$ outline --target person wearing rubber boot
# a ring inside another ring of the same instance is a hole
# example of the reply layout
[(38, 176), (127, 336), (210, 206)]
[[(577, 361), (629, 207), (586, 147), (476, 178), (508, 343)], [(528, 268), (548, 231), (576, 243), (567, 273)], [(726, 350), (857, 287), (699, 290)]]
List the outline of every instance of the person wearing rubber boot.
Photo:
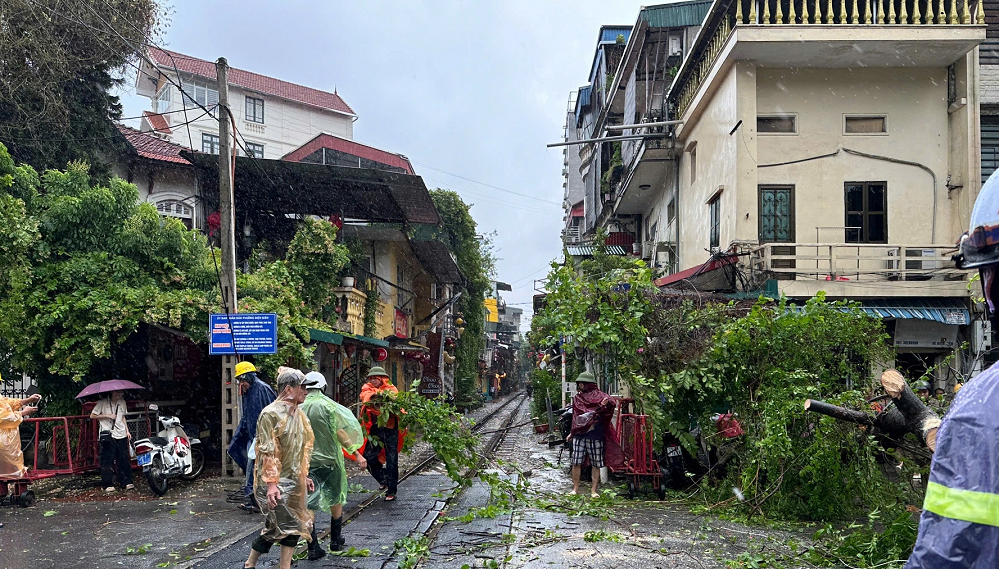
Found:
[[(366, 460), (358, 450), (364, 442), (364, 432), (359, 422), (351, 411), (327, 397), (323, 392), (328, 383), (321, 373), (314, 371), (305, 375), (312, 382), (308, 386), (308, 393), (301, 408), (310, 421), (315, 438), (309, 471), (315, 489), (308, 497), (308, 508), (313, 511), (331, 511), (330, 551), (341, 551), (345, 541), (342, 537), (343, 508), (348, 498), (348, 482), (344, 464), (344, 455), (353, 455), (361, 468), (366, 468)], [(314, 523), (308, 551), (308, 560), (322, 559), (326, 554), (318, 542)]]
[[(904, 569), (982, 569), (999, 567), (999, 428), (999, 366), (994, 365), (970, 380), (957, 392), (936, 434), (935, 447), (915, 547)], [(994, 330), (999, 323), (996, 313), (999, 289), (999, 176), (991, 175), (979, 194), (971, 217), (970, 230), (959, 241), (959, 254), (953, 259), (959, 269), (978, 269), (984, 294), (986, 309)]]
[(262, 410), (273, 402), (277, 397), (273, 389), (258, 377), (257, 369), (251, 362), (241, 362), (236, 365), (235, 373), (242, 399), (242, 415), (227, 452), (246, 474), (244, 489), (245, 502), (239, 508), (255, 513), (260, 511), (253, 493), (254, 461), (253, 446), (255, 442), (258, 418)]
[[(398, 481), (398, 455), (400, 439), (397, 416), (391, 413), (386, 420), (381, 417), (380, 403), (395, 397), (398, 392), (397, 388), (391, 384), (389, 377), (383, 368), (375, 366), (371, 368), (367, 375), (368, 382), (362, 387), (360, 398), (369, 436), (364, 448), (363, 455), (367, 462), (369, 472), (386, 492), (384, 501), (395, 501)], [(379, 458), (384, 450), (384, 466)]]
[(576, 379), (577, 393), (573, 399), (573, 418), (569, 439), (572, 444), (572, 464), (573, 494), (578, 495), (582, 468), (588, 457), (592, 470), (591, 497), (595, 498), (599, 497), (598, 490), (600, 479), (600, 470), (605, 464), (605, 437), (608, 431), (608, 424), (616, 406), (614, 400), (599, 389), (594, 375), (589, 372), (583, 372)]
[(311, 542), (313, 516), (307, 507), (307, 497), (314, 489), (313, 482), (308, 476), (314, 436), (309, 420), (299, 406), (304, 402), (310, 381), (299, 370), (287, 369), (278, 375), (279, 398), (263, 409), (258, 418), (254, 491), (265, 519), (263, 530), (252, 543), (250, 555), (244, 564), (244, 568), (253, 568), (261, 555), (268, 553), (275, 543), (280, 544), (280, 556), (279, 569), (290, 569), (294, 551), (301, 537)]

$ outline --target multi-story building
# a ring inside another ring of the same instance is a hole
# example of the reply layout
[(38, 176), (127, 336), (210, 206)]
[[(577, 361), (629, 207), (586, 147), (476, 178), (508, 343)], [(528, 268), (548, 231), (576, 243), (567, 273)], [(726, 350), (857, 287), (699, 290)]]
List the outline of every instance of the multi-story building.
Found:
[[(230, 107), (233, 111), (234, 126), (245, 142), (240, 152), (260, 158), (279, 159), (304, 145), (322, 133), (349, 140), (353, 138), (353, 123), (358, 116), (338, 94), (299, 85), (236, 68), (230, 68), (228, 76)], [(144, 113), (140, 130), (155, 133), (168, 141), (207, 153), (218, 153), (218, 122), (215, 116), (218, 97), (215, 63), (175, 52), (152, 47), (148, 49), (149, 61), (143, 60), (136, 78), (136, 93), (150, 98), (151, 110)], [(183, 94), (173, 82), (183, 87)]]
[[(899, 353), (897, 365), (917, 377), (969, 339), (972, 352), (957, 351), (957, 363), (936, 369), (941, 384), (952, 368), (971, 374), (986, 342), (982, 321), (972, 322), (966, 273), (954, 269), (949, 257), (967, 224), (979, 188), (984, 165), (979, 154), (978, 45), (986, 38), (982, 1), (911, 3), (888, 0), (846, 3), (739, 0), (714, 0), (705, 15), (703, 25), (664, 96), (661, 116), (674, 124), (633, 130), (620, 182), (608, 210), (596, 219), (605, 226), (632, 232), (642, 254), (668, 274), (656, 282), (661, 286), (694, 286), (702, 290), (766, 292), (800, 302), (823, 291), (828, 298), (858, 300), (868, 312), (883, 317)], [(641, 36), (633, 32), (627, 53), (641, 48)], [(615, 136), (606, 126), (597, 135)]]
[[(692, 44), (711, 2), (706, 0), (696, 0), (646, 7), (641, 10), (634, 27), (602, 27), (588, 85), (580, 88), (572, 101), (576, 105), (569, 120), (577, 129), (567, 128), (563, 138), (567, 142), (596, 138), (664, 132), (662, 126), (625, 129), (616, 126), (660, 123), (666, 115), (665, 93), (686, 53)], [(667, 227), (651, 223), (638, 212), (639, 207), (631, 198), (620, 203), (628, 185), (644, 185), (644, 177), (653, 177), (663, 168), (664, 150), (656, 139), (644, 140), (618, 140), (597, 144), (582, 144), (568, 147), (563, 185), (566, 189), (566, 244), (575, 244), (591, 241), (595, 230), (602, 226), (608, 233), (606, 244), (621, 246), (627, 251), (644, 252), (655, 261), (653, 248), (643, 249), (644, 242), (652, 241), (651, 233), (666, 233)], [(642, 193), (646, 201), (651, 197), (648, 193)]]

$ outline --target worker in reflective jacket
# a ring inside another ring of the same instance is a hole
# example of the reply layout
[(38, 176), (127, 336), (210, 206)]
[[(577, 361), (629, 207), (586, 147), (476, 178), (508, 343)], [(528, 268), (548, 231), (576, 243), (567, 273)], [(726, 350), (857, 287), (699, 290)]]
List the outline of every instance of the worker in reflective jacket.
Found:
[[(953, 401), (938, 431), (917, 542), (904, 569), (982, 569), (999, 567), (999, 411), (999, 367), (994, 365), (964, 385)], [(960, 241), (960, 252), (955, 258), (958, 268), (979, 268), (989, 317), (993, 320), (993, 330), (999, 321), (996, 317), (996, 304), (999, 300), (999, 279), (996, 274), (999, 269), (999, 176), (992, 175), (980, 192), (972, 214), (970, 230)]]

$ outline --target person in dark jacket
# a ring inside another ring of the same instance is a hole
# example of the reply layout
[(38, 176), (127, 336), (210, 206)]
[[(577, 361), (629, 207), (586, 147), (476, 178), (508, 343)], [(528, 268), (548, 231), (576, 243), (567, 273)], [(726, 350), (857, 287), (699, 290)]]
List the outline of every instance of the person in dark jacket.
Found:
[(605, 440), (610, 420), (616, 406), (614, 400), (599, 389), (594, 375), (589, 372), (583, 372), (576, 379), (577, 393), (573, 400), (573, 420), (569, 439), (572, 444), (572, 464), (573, 494), (579, 494), (579, 489), (582, 467), (588, 457), (592, 470), (591, 497), (596, 498), (600, 496), (597, 491), (600, 480), (600, 469), (605, 466)]
[(255, 366), (249, 362), (239, 362), (236, 367), (236, 377), (242, 397), (242, 415), (227, 452), (246, 474), (244, 489), (245, 503), (239, 507), (252, 512), (260, 512), (253, 493), (253, 475), (255, 460), (251, 455), (256, 436), (257, 424), (260, 413), (266, 406), (276, 400), (276, 392), (259, 378)]
[[(966, 383), (956, 395), (938, 430), (916, 543), (904, 569), (982, 569), (999, 567), (999, 412), (999, 367), (994, 365)], [(960, 239), (960, 252), (955, 258), (958, 269), (979, 269), (987, 311), (995, 330), (999, 320), (996, 316), (996, 304), (999, 298), (999, 176), (991, 175), (979, 194), (971, 218), (970, 231)]]

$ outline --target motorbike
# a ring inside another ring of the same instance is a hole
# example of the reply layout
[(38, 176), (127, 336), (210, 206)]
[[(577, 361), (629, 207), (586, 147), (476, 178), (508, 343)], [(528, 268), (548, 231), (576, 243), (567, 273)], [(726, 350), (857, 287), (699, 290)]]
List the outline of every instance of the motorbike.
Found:
[[(151, 490), (158, 496), (166, 495), (170, 479), (177, 478), (188, 481), (196, 479), (203, 472), (205, 464), (204, 454), (200, 446), (200, 440), (188, 436), (178, 417), (161, 413), (157, 419), (163, 428), (154, 436), (135, 442), (135, 449), (138, 465), (142, 467)], [(157, 411), (156, 405), (151, 405), (150, 410)]]

